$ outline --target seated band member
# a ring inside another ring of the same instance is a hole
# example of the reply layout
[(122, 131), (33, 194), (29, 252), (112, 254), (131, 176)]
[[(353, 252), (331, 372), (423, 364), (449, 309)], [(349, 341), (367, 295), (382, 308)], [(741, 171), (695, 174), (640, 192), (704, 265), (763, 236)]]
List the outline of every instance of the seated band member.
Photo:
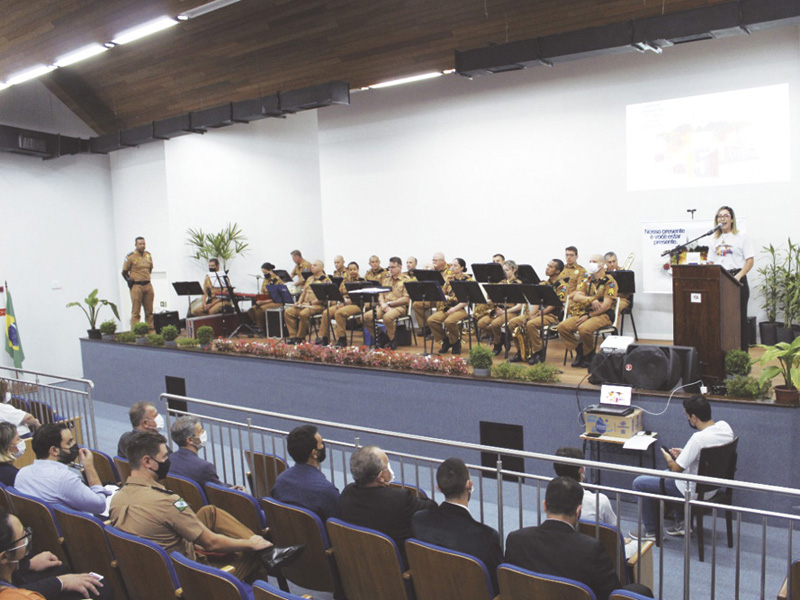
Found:
[(384, 278), (387, 274), (387, 270), (380, 265), (380, 258), (373, 254), (369, 259), (370, 268), (365, 273), (364, 278), (368, 281), (373, 281), (380, 285)]
[(358, 305), (354, 304), (350, 298), (345, 284), (354, 282), (365, 281), (359, 274), (359, 265), (352, 260), (347, 267), (346, 275), (339, 288), (345, 302), (334, 305), (323, 311), (322, 320), (320, 327), (320, 336), (317, 340), (318, 344), (325, 345), (329, 345), (329, 319), (335, 321), (337, 341), (336, 346), (343, 347), (347, 346), (346, 329), (347, 318), (352, 315), (360, 314), (361, 309)]
[[(503, 326), (506, 324), (506, 312), (509, 325), (513, 318), (522, 313), (523, 303), (513, 305), (509, 304), (494, 305), (487, 314), (479, 319), (477, 324), (480, 330), (491, 332), (493, 344), (493, 354), (497, 357), (503, 350), (503, 344), (501, 339)], [(503, 267), (506, 277), (500, 284), (520, 284), (521, 282), (516, 276), (518, 267), (514, 261), (509, 260), (504, 262)]]
[(334, 264), (334, 270), (330, 277), (340, 277), (345, 278), (347, 275), (347, 269), (345, 266), (345, 261), (342, 255), (336, 255), (333, 260)]
[(500, 253), (497, 253), (493, 255), (492, 260), (493, 263), (497, 263), (503, 265), (506, 261), (504, 255)]
[[(558, 332), (567, 349), (575, 351), (575, 359), (572, 364), (573, 367), (588, 367), (594, 355), (594, 332), (603, 327), (611, 325), (614, 317), (614, 305), (618, 291), (617, 284), (613, 277), (606, 274), (603, 256), (598, 254), (591, 256), (586, 275), (576, 290), (569, 304), (569, 316), (558, 326)], [(581, 340), (576, 339), (576, 333)]]
[[(378, 295), (377, 318), (382, 319), (386, 330), (385, 334), (379, 333), (377, 341), (377, 347), (389, 347), (396, 350), (396, 319), (407, 314), (410, 300), (404, 283), (411, 279), (407, 276), (402, 274), (402, 260), (396, 256), (392, 256), (389, 261), (389, 273), (382, 281), (381, 286), (390, 288), (392, 290)], [(364, 326), (369, 331), (374, 331), (373, 310), (364, 312)]]
[[(609, 251), (604, 256), (606, 267), (606, 273), (612, 273), (619, 270), (617, 255), (613, 251)], [(621, 312), (630, 306), (630, 302), (631, 294), (627, 294), (619, 293), (619, 311)]]
[(578, 255), (578, 249), (574, 246), (568, 246), (565, 250), (565, 263), (561, 277), (567, 284), (567, 294), (571, 299), (577, 287), (581, 282), (587, 270), (577, 263)]
[[(424, 333), (427, 323), (427, 312), (435, 306), (435, 302), (415, 302), (413, 308), (416, 318), (417, 323)], [(446, 261), (443, 253), (438, 252), (433, 255), (432, 262), (433, 269), (439, 271), (445, 281), (453, 274)]]
[(225, 307), (229, 307), (231, 304), (229, 300), (224, 300), (218, 296), (228, 292), (225, 288), (219, 287), (219, 280), (215, 274), (219, 272), (219, 261), (215, 258), (208, 259), (208, 266), (209, 272), (206, 276), (203, 287), (203, 292), (202, 303), (198, 306), (192, 309), (192, 316), (212, 315), (220, 313)]
[(312, 266), (310, 262), (304, 259), (300, 250), (292, 250), (291, 255), (292, 259), (295, 264), (295, 266), (289, 275), (298, 283), (302, 285), (303, 281), (302, 271), (310, 271)]
[(414, 271), (417, 267), (418, 263), (417, 258), (412, 256), (409, 256), (406, 261), (406, 266), (407, 270), (404, 274), (410, 277), (414, 277)]
[(306, 279), (301, 293), (293, 305), (285, 309), (284, 317), (289, 336), (287, 343), (294, 344), (301, 343), (307, 335), (310, 325), (310, 320), (313, 315), (322, 313), (325, 308), (325, 304), (317, 299), (311, 287), (312, 284), (321, 283), (329, 283), (330, 279), (324, 272), (324, 263), (320, 260), (315, 260), (311, 266), (311, 276)]
[[(509, 329), (513, 332), (517, 326), (524, 326), (528, 338), (530, 355), (527, 360), (529, 364), (533, 365), (539, 362), (545, 362), (545, 352), (541, 334), (542, 327), (554, 324), (560, 321), (563, 315), (563, 306), (560, 310), (550, 306), (541, 311), (539, 306), (532, 306), (530, 316), (526, 320), (520, 319), (514, 319), (513, 324), (509, 322)], [(565, 263), (559, 259), (552, 259), (547, 265), (545, 272), (547, 279), (541, 281), (539, 285), (548, 285), (554, 289), (562, 303), (566, 301), (567, 291), (567, 285), (561, 277)], [(524, 358), (520, 353), (519, 344), (515, 337), (518, 353), (508, 361), (511, 362), (521, 362)]]
[(459, 303), (451, 287), (451, 281), (473, 281), (472, 277), (465, 273), (466, 263), (463, 258), (455, 258), (451, 266), (451, 275), (446, 281), (443, 291), (446, 297), (446, 302), (437, 304), (437, 311), (428, 318), (428, 324), (431, 330), (434, 340), (443, 343), (438, 354), (443, 354), (450, 350), (456, 355), (461, 354), (461, 333), (458, 323), (467, 316), (466, 308), (467, 303)]
[(281, 304), (273, 302), (269, 297), (267, 286), (274, 285), (282, 283), (281, 279), (274, 273), (275, 266), (272, 263), (266, 262), (261, 265), (263, 277), (260, 294), (268, 297), (265, 299), (257, 300), (249, 310), (247, 314), (256, 325), (258, 329), (266, 331), (266, 311), (273, 309), (280, 309)]

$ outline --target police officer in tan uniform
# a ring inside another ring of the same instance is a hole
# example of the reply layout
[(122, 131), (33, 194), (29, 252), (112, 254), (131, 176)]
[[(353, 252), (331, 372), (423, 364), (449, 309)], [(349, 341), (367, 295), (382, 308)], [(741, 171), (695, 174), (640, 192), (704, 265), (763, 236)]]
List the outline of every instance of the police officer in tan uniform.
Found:
[(132, 304), (131, 328), (140, 321), (140, 314), (143, 306), (145, 313), (145, 319), (150, 328), (153, 329), (153, 315), (154, 293), (151, 281), (151, 275), (153, 268), (153, 260), (151, 254), (146, 251), (145, 237), (136, 237), (135, 242), (135, 250), (127, 255), (124, 261), (122, 269), (122, 275), (129, 287)]
[(428, 324), (431, 330), (434, 340), (443, 343), (438, 354), (443, 354), (450, 350), (456, 355), (462, 353), (460, 332), (458, 323), (467, 316), (466, 308), (467, 303), (459, 303), (450, 285), (453, 280), (462, 281), (470, 281), (474, 279), (465, 273), (466, 263), (463, 258), (455, 258), (451, 266), (451, 274), (446, 281), (443, 291), (448, 300), (437, 307), (437, 311), (428, 318)]
[[(410, 299), (405, 288), (405, 282), (411, 279), (407, 276), (402, 274), (402, 260), (395, 255), (389, 259), (389, 272), (382, 282), (382, 286), (392, 290), (378, 295), (378, 305), (376, 309), (378, 319), (382, 318), (386, 331), (385, 336), (379, 334), (378, 347), (390, 347), (396, 350), (396, 320), (407, 314)], [(372, 309), (364, 314), (364, 324), (368, 331), (372, 331), (374, 325)]]
[(417, 258), (410, 255), (406, 260), (406, 267), (407, 271), (402, 274), (406, 275), (410, 277), (414, 277), (414, 271), (417, 267), (418, 263)]
[(345, 300), (344, 303), (338, 303), (323, 311), (320, 329), (320, 338), (318, 338), (317, 343), (323, 345), (329, 345), (329, 319), (335, 321), (337, 340), (336, 347), (344, 347), (347, 345), (346, 332), (346, 321), (349, 316), (361, 313), (361, 308), (350, 300), (345, 283), (364, 281), (364, 278), (359, 276), (359, 266), (355, 261), (348, 263), (346, 275), (340, 286), (340, 291)]
[[(619, 269), (618, 262), (618, 258), (615, 252), (609, 251), (604, 256), (606, 267), (606, 273), (613, 273)], [(619, 293), (619, 312), (626, 310), (630, 305), (631, 294), (625, 294)]]
[(206, 275), (203, 286), (203, 295), (201, 304), (192, 309), (192, 316), (195, 317), (205, 315), (214, 315), (222, 312), (225, 307), (231, 306), (231, 302), (218, 296), (227, 293), (226, 289), (219, 286), (219, 282), (215, 274), (219, 272), (219, 261), (215, 258), (208, 259), (208, 266), (209, 274)]
[[(528, 360), (529, 364), (533, 365), (539, 362), (545, 362), (544, 344), (541, 338), (541, 327), (554, 324), (559, 322), (563, 313), (563, 309), (556, 309), (556, 307), (548, 306), (541, 312), (539, 306), (531, 307), (530, 317), (526, 319), (514, 320), (513, 324), (509, 322), (509, 329), (513, 332), (517, 325), (525, 326), (530, 344), (531, 355)], [(540, 285), (548, 285), (554, 289), (562, 303), (566, 301), (567, 293), (567, 285), (561, 277), (565, 263), (559, 259), (553, 259), (547, 263), (545, 271), (547, 279), (540, 282)], [(515, 339), (518, 353), (508, 361), (510, 362), (521, 362), (522, 358), (517, 340)]]
[[(513, 305), (493, 305), (488, 314), (485, 315), (479, 319), (477, 324), (480, 330), (487, 332), (491, 332), (493, 343), (493, 353), (496, 357), (503, 351), (502, 334), (502, 329), (506, 322), (506, 313), (508, 313), (509, 330), (513, 331), (510, 327), (512, 320), (523, 311), (523, 303)], [(498, 284), (520, 284), (521, 282), (516, 276), (518, 267), (516, 262), (510, 260), (504, 262), (503, 267), (506, 278)]]
[(310, 320), (313, 315), (322, 313), (325, 308), (324, 303), (316, 298), (311, 285), (317, 283), (327, 283), (331, 281), (324, 272), (324, 263), (320, 260), (315, 260), (311, 265), (311, 276), (306, 280), (300, 295), (293, 305), (284, 311), (285, 324), (289, 333), (288, 343), (293, 344), (301, 343), (307, 335), (310, 325)]
[(567, 284), (567, 294), (571, 299), (578, 286), (582, 281), (587, 270), (577, 263), (578, 255), (578, 249), (574, 246), (568, 246), (565, 250), (565, 263), (561, 277)]
[(346, 278), (348, 273), (343, 256), (341, 255), (336, 255), (334, 258), (334, 270), (331, 276), (336, 277)]
[(227, 512), (211, 505), (205, 506), (195, 513), (182, 498), (159, 483), (169, 472), (169, 456), (165, 438), (156, 432), (135, 432), (127, 446), (131, 473), (125, 485), (113, 497), (110, 506), (110, 523), (122, 531), (154, 541), (168, 552), (176, 551), (196, 561), (195, 545), (208, 552), (236, 553), (234, 575), (240, 579), (251, 581), (262, 573), (286, 566), (300, 555), (301, 547), (278, 548), (246, 527)]
[[(568, 318), (559, 324), (558, 332), (567, 349), (575, 351), (575, 359), (572, 364), (573, 367), (588, 367), (594, 355), (594, 332), (603, 327), (611, 325), (614, 314), (614, 306), (618, 293), (617, 284), (613, 277), (606, 273), (603, 255), (597, 254), (591, 257), (587, 272), (569, 303)], [(576, 339), (576, 333), (580, 340)]]
[(264, 262), (261, 267), (263, 278), (260, 295), (267, 297), (256, 301), (247, 313), (251, 320), (256, 324), (257, 328), (266, 331), (266, 311), (273, 309), (280, 309), (281, 304), (273, 302), (268, 293), (267, 286), (274, 285), (282, 283), (281, 279), (274, 273), (275, 266), (272, 263)]
[[(417, 323), (424, 333), (427, 323), (427, 311), (435, 306), (434, 302), (419, 302), (414, 303), (413, 308), (416, 318)], [(452, 271), (446, 261), (443, 253), (437, 252), (432, 257), (433, 268), (441, 273), (445, 282), (453, 275)]]
[(379, 285), (380, 285), (384, 278), (387, 274), (387, 270), (381, 266), (379, 257), (373, 254), (369, 259), (370, 268), (365, 273), (364, 278), (368, 281), (373, 281)]
[(297, 280), (297, 283), (303, 284), (302, 272), (311, 270), (311, 263), (303, 258), (300, 250), (293, 250), (291, 253), (292, 259), (295, 264), (294, 268), (290, 274), (293, 280)]

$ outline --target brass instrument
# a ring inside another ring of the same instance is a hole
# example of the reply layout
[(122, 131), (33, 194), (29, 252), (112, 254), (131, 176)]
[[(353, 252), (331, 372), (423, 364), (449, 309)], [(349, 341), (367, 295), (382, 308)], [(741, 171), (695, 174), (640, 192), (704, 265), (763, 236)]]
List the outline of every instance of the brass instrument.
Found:
[(635, 259), (635, 255), (632, 251), (627, 257), (625, 261), (621, 267), (619, 268), (622, 270), (629, 270), (633, 263)]
[(493, 304), (490, 302), (485, 303), (476, 304), (472, 315), (475, 320), (478, 320), (490, 313), (493, 308)]
[(519, 356), (526, 361), (531, 357), (531, 341), (527, 329), (523, 324), (515, 328), (512, 333), (512, 337), (515, 338), (519, 346)]

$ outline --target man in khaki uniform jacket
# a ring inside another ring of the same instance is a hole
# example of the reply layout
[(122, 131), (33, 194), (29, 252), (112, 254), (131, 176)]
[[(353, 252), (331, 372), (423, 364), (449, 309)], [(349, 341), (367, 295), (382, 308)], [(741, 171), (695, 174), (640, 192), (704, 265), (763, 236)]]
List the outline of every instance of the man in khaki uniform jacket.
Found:
[[(411, 279), (407, 276), (402, 274), (402, 260), (396, 256), (392, 256), (389, 262), (389, 274), (382, 280), (382, 286), (391, 288), (391, 291), (379, 294), (376, 311), (378, 320), (382, 318), (386, 331), (385, 336), (379, 334), (378, 347), (390, 347), (396, 350), (396, 320), (407, 314), (410, 299), (405, 288), (405, 282)], [(364, 313), (364, 324), (367, 331), (372, 331), (374, 326), (373, 310)]]
[(373, 254), (369, 259), (370, 268), (365, 273), (364, 278), (368, 281), (373, 281), (380, 285), (387, 274), (387, 270), (381, 266), (379, 257)]
[(565, 250), (565, 264), (561, 276), (567, 285), (567, 294), (571, 299), (578, 286), (582, 281), (587, 270), (577, 263), (578, 255), (578, 249), (574, 246), (568, 246)]
[(311, 316), (324, 312), (325, 304), (317, 299), (311, 287), (314, 283), (327, 283), (331, 281), (324, 272), (324, 265), (322, 261), (316, 259), (311, 266), (312, 275), (306, 280), (302, 291), (296, 302), (290, 307), (285, 310), (284, 315), (285, 322), (289, 335), (288, 343), (293, 344), (301, 343), (308, 333)]
[(334, 258), (334, 270), (330, 277), (339, 277), (346, 278), (348, 273), (343, 256), (341, 255), (336, 255)]
[(348, 263), (346, 275), (340, 286), (340, 292), (345, 299), (345, 303), (338, 303), (323, 311), (320, 329), (320, 338), (318, 338), (317, 343), (323, 345), (329, 345), (329, 320), (335, 320), (336, 334), (337, 340), (336, 347), (345, 347), (347, 344), (346, 333), (346, 324), (348, 317), (361, 313), (361, 308), (357, 305), (351, 302), (345, 283), (360, 282), (366, 281), (359, 274), (359, 266), (355, 261)]
[[(427, 323), (427, 311), (435, 306), (435, 302), (415, 302), (413, 308), (418, 325), (422, 330), (424, 334)], [(452, 276), (452, 272), (446, 261), (443, 253), (438, 252), (433, 255), (432, 261), (434, 269), (440, 272), (445, 282)]]
[(221, 287), (215, 287), (215, 284), (219, 285), (216, 275), (212, 275), (219, 271), (219, 261), (215, 257), (208, 260), (209, 274), (206, 275), (203, 286), (203, 292), (202, 303), (191, 311), (193, 317), (204, 315), (214, 315), (220, 313), (227, 306), (231, 306), (231, 301), (217, 297), (227, 291)]
[(143, 306), (145, 311), (145, 319), (151, 330), (154, 328), (153, 319), (154, 292), (151, 282), (151, 275), (153, 268), (153, 260), (151, 254), (147, 251), (144, 237), (136, 237), (135, 242), (135, 250), (127, 255), (124, 261), (121, 274), (128, 284), (132, 303), (131, 328), (140, 321), (140, 314)]
[(303, 283), (302, 272), (311, 270), (311, 263), (303, 258), (300, 250), (293, 250), (291, 253), (292, 259), (295, 264), (294, 268), (290, 274), (293, 280), (297, 279), (297, 283)]
[(445, 303), (440, 303), (435, 313), (428, 318), (428, 323), (435, 341), (443, 343), (438, 354), (443, 354), (451, 350), (453, 354), (459, 355), (462, 351), (459, 322), (467, 316), (466, 307), (468, 303), (458, 302), (450, 282), (455, 281), (473, 281), (472, 277), (465, 273), (467, 263), (461, 258), (455, 258), (451, 266), (450, 275), (446, 280), (443, 292), (447, 299)]

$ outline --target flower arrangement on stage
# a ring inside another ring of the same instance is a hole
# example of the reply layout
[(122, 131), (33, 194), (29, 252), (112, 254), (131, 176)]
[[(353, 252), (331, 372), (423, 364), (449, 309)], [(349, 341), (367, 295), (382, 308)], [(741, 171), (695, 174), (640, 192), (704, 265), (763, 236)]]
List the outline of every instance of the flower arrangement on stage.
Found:
[(267, 357), (292, 359), (331, 364), (363, 366), (458, 375), (465, 375), (469, 373), (467, 360), (459, 357), (435, 356), (427, 356), (384, 349), (373, 349), (363, 346), (350, 346), (343, 348), (328, 346), (319, 346), (309, 343), (293, 345), (286, 344), (281, 340), (276, 341), (256, 342), (218, 338), (211, 343), (212, 351)]

